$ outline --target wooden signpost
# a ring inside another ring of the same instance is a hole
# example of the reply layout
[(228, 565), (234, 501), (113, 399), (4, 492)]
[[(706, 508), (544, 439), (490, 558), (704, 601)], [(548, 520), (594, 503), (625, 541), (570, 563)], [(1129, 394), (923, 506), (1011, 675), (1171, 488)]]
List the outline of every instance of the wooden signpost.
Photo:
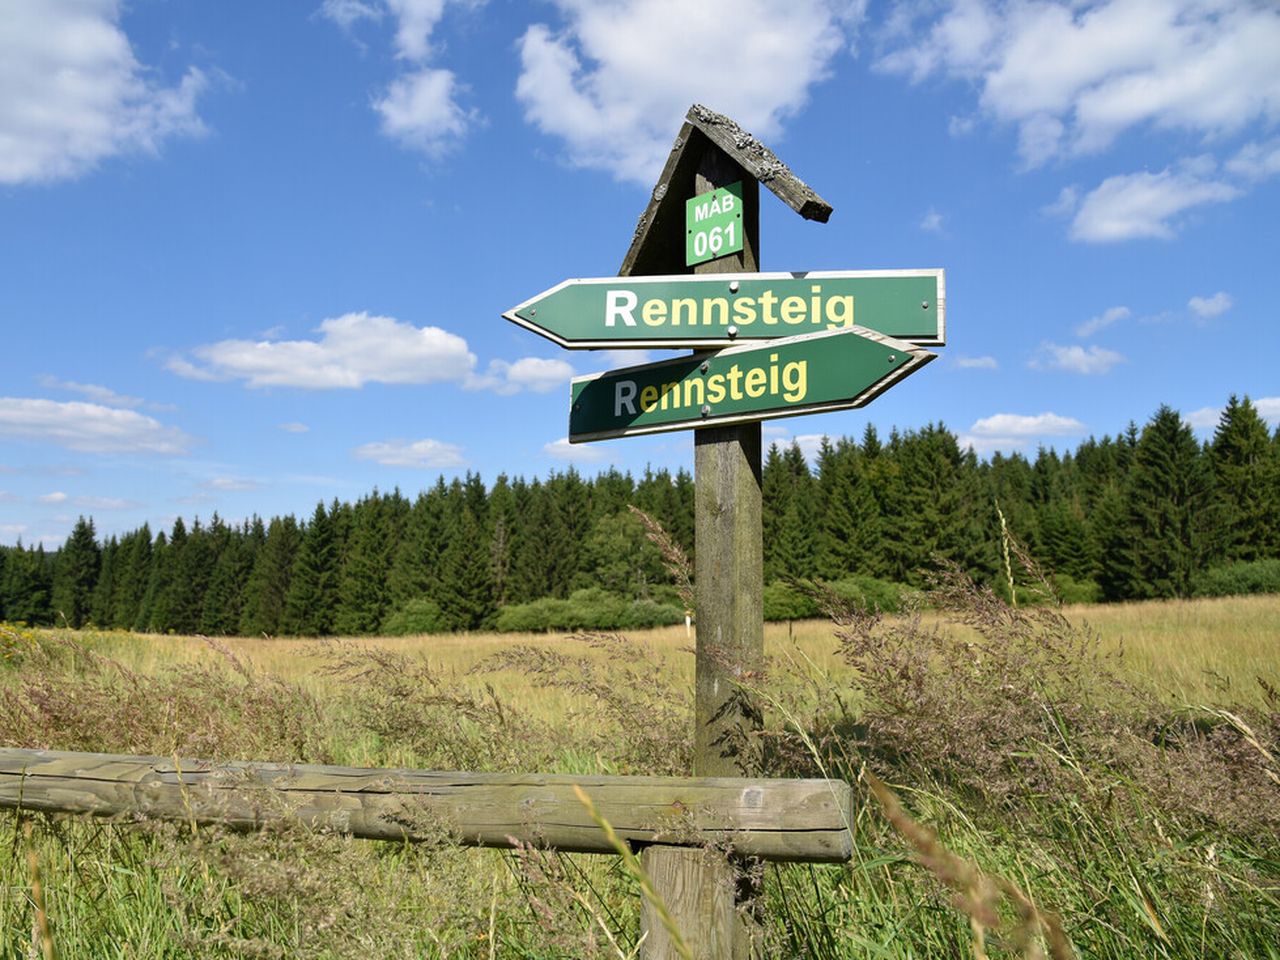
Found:
[[(677, 429), (695, 429), (695, 599), (696, 643), (694, 775), (698, 777), (759, 776), (761, 711), (753, 688), (763, 666), (763, 615), (761, 485), (761, 419), (860, 406), (934, 357), (920, 346), (945, 343), (945, 288), (942, 270), (759, 274), (759, 187), (761, 183), (804, 218), (826, 222), (832, 208), (761, 143), (728, 118), (696, 104), (689, 110), (616, 278), (566, 281), (503, 313), (506, 318), (569, 348), (690, 347), (716, 351), (578, 378), (571, 385), (570, 441), (579, 442)], [(643, 848), (642, 863), (697, 960), (760, 957), (762, 948), (757, 914), (759, 871), (711, 851), (652, 844)], [(674, 944), (648, 903), (642, 910), (642, 958), (675, 958)]]

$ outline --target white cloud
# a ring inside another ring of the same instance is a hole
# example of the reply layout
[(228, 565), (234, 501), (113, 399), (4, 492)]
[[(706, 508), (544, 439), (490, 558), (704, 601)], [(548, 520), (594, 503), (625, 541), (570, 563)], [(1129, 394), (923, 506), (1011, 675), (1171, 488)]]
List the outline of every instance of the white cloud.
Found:
[(957, 356), (954, 361), (954, 365), (960, 369), (971, 369), (994, 370), (998, 369), (998, 362), (994, 357), (987, 355), (973, 357)]
[(1041, 345), (1036, 356), (1032, 358), (1029, 365), (1034, 369), (1053, 369), (1087, 375), (1108, 373), (1114, 366), (1127, 361), (1124, 356), (1116, 352), (1093, 344), (1086, 348), (1078, 345), (1064, 346), (1046, 342)]
[(1073, 184), (1061, 188), (1058, 197), (1054, 202), (1043, 207), (1041, 211), (1044, 215), (1052, 217), (1066, 217), (1075, 212), (1079, 203), (1079, 188)]
[(42, 495), (37, 498), (41, 503), (48, 504), (61, 504), (66, 502), (70, 498), (65, 492), (56, 491)]
[(942, 4), (919, 4), (905, 9), (923, 15), (907, 27), (901, 17), (887, 36), (891, 49), (878, 61), (879, 68), (919, 81), (937, 72), (976, 84), (981, 108), (996, 121), (1018, 125), (1021, 157), (1031, 167), (1060, 156), (1105, 150), (1122, 132), (1146, 125), (1212, 136), (1237, 132), (1256, 119), (1271, 123), (1280, 117), (1280, 72), (1275, 69), (1275, 51), (1280, 48), (1280, 7), (1268, 0), (951, 0)]
[(1088, 337), (1110, 326), (1119, 321), (1127, 319), (1131, 316), (1130, 308), (1123, 306), (1114, 306), (1078, 325), (1075, 329), (1076, 335), (1083, 338)]
[(608, 368), (636, 366), (649, 363), (652, 355), (650, 350), (620, 349), (593, 351), (590, 356), (594, 357), (599, 356), (601, 363)]
[(437, 157), (453, 146), (463, 137), (474, 117), (459, 105), (456, 98), (457, 86), (455, 75), (448, 70), (425, 67), (399, 77), (392, 82), (384, 95), (374, 101), (373, 106), (381, 118), (381, 129), (384, 134), (432, 157)]
[[(316, 329), (318, 338), (297, 340), (227, 340), (196, 347), (189, 352), (194, 361), (175, 355), (164, 361), (167, 369), (185, 378), (209, 381), (243, 380), (250, 388), (280, 386), (308, 389), (358, 389), (368, 383), (403, 384), (455, 383), (468, 389), (488, 389), (507, 396), (521, 391), (548, 392), (564, 384), (574, 372), (565, 360), (526, 357), (514, 361), (492, 360), (484, 374), (475, 373), (477, 360), (462, 337), (434, 326), (419, 327), (393, 318), (359, 312), (326, 319)], [(298, 433), (308, 430), (304, 423), (280, 424), (282, 430)]]
[(1109, 177), (1084, 198), (1070, 228), (1071, 239), (1089, 242), (1113, 242), (1139, 238), (1171, 239), (1175, 234), (1175, 225), (1170, 222), (1185, 211), (1204, 204), (1228, 201), (1240, 196), (1240, 190), (1231, 184), (1203, 176), (1195, 164), (1176, 171), (1168, 168), (1156, 174), (1147, 172)]
[(1079, 420), (1049, 412), (1036, 415), (1025, 415), (1001, 413), (977, 420), (966, 433), (959, 435), (958, 441), (961, 448), (971, 448), (980, 453), (1001, 449), (1022, 448), (1033, 440), (1049, 437), (1080, 435), (1085, 431), (1085, 426)]
[(1220, 407), (1204, 407), (1183, 416), (1184, 422), (1197, 429), (1205, 429), (1215, 427), (1219, 421), (1222, 412)]
[(226, 492), (238, 492), (258, 489), (261, 485), (255, 481), (247, 479), (234, 477), (225, 477), (219, 476), (210, 479), (201, 484), (206, 488)]
[(696, 101), (728, 114), (752, 133), (767, 139), (779, 134), (784, 120), (805, 106), (811, 87), (829, 74), (831, 60), (845, 44), (845, 31), (860, 21), (864, 4), (822, 0), (603, 0), (555, 0), (564, 22), (560, 31), (540, 22), (529, 26), (520, 41), (521, 70), (516, 91), (528, 121), (544, 133), (564, 140), (568, 160), (575, 165), (610, 171), (621, 179), (651, 184), (664, 161), (680, 121), (690, 104)]
[(28, 525), (21, 523), (13, 523), (9, 524), (0, 524), (0, 534), (7, 538), (11, 537), (16, 539), (27, 533), (30, 529)]
[(922, 219), (919, 226), (922, 231), (941, 234), (943, 227), (943, 215), (931, 208)]
[(1050, 412), (1035, 415), (1025, 415), (1001, 413), (977, 420), (971, 427), (969, 433), (978, 436), (995, 436), (1024, 438), (1046, 436), (1076, 435), (1084, 432), (1084, 424), (1074, 418), (1066, 417)]
[(976, 120), (972, 117), (953, 116), (948, 119), (948, 131), (950, 136), (954, 138), (960, 138), (966, 136), (972, 132), (976, 125)]
[(163, 142), (173, 136), (202, 134), (205, 130), (196, 112), (196, 100), (207, 84), (204, 75), (193, 67), (175, 87), (160, 86), (135, 58), (128, 38), (119, 26), (121, 0), (8, 0), (0, 20), (0, 173), (0, 183), (16, 184), (53, 181), (80, 176), (110, 156), (137, 152), (156, 153)]
[(147, 453), (177, 455), (185, 453), (194, 441), (178, 428), (165, 426), (153, 418), (136, 412), (82, 402), (56, 402), (51, 400), (4, 397), (0, 399), (0, 437), (51, 443), (77, 451), (99, 453)]
[(93, 510), (114, 510), (135, 509), (144, 505), (140, 502), (121, 498), (89, 496), (80, 496), (73, 499), (74, 505), (81, 508)]
[[(1222, 407), (1203, 407), (1185, 415), (1183, 419), (1194, 428), (1202, 430), (1216, 428), (1220, 420), (1223, 411)], [(1250, 399), (1250, 401), (1261, 419), (1273, 427), (1280, 423), (1280, 396)]]
[(450, 468), (464, 466), (466, 462), (459, 446), (432, 439), (414, 441), (396, 440), (368, 443), (354, 449), (353, 454), (357, 459), (373, 461), (383, 465), (425, 468)]
[(67, 391), (80, 394), (92, 402), (109, 406), (135, 409), (143, 407), (157, 411), (171, 411), (175, 409), (172, 405), (150, 403), (138, 397), (120, 394), (106, 386), (58, 379), (50, 375), (44, 375), (37, 379), (41, 386), (50, 389)]
[(465, 385), (470, 389), (490, 389), (501, 395), (511, 395), (525, 390), (538, 393), (547, 393), (565, 386), (574, 373), (572, 366), (564, 360), (526, 357), (513, 362), (496, 359), (491, 361), (485, 374), (473, 377)]
[(358, 388), (369, 382), (396, 384), (459, 381), (468, 378), (477, 362), (463, 338), (436, 327), (417, 327), (395, 319), (361, 312), (324, 320), (317, 329), (320, 335), (316, 340), (227, 340), (195, 348), (190, 353), (199, 365), (177, 356), (166, 363), (169, 370), (190, 379), (241, 379), (250, 387), (287, 386), (313, 389)]
[(285, 432), (297, 434), (305, 433), (309, 432), (309, 426), (304, 423), (294, 421), (279, 424), (278, 428)]
[(588, 444), (571, 444), (567, 438), (563, 438), (544, 444), (542, 449), (544, 454), (555, 459), (572, 462), (598, 462), (605, 458), (605, 452), (596, 445)]
[(1270, 425), (1275, 426), (1280, 423), (1280, 396), (1259, 398), (1251, 401), (1257, 410), (1260, 417)]
[(1280, 137), (1265, 143), (1250, 142), (1244, 145), (1233, 158), (1226, 162), (1226, 168), (1229, 172), (1249, 181), (1260, 181), (1280, 173)]
[(381, 119), (381, 130), (387, 136), (430, 157), (438, 157), (459, 142), (477, 119), (477, 113), (463, 108), (458, 99), (465, 89), (452, 71), (430, 66), (429, 61), (437, 51), (432, 43), (432, 36), (451, 2), (461, 2), (469, 6), (480, 5), (474, 0), (326, 0), (319, 12), (349, 34), (356, 23), (363, 20), (380, 21), (385, 13), (394, 19), (395, 31), (392, 43), (396, 58), (407, 65), (406, 70), (393, 80), (383, 93), (373, 98), (371, 105)]
[(799, 447), (806, 460), (812, 464), (816, 463), (818, 454), (823, 442), (827, 438), (827, 434), (807, 434), (794, 436), (794, 441)]
[(1226, 291), (1220, 291), (1211, 297), (1192, 296), (1188, 302), (1188, 306), (1199, 318), (1209, 319), (1219, 316), (1229, 310), (1233, 306), (1234, 300)]
[(358, 21), (366, 19), (376, 21), (381, 19), (383, 12), (382, 8), (374, 3), (363, 0), (324, 0), (319, 12), (324, 17), (331, 20), (344, 30), (349, 31)]

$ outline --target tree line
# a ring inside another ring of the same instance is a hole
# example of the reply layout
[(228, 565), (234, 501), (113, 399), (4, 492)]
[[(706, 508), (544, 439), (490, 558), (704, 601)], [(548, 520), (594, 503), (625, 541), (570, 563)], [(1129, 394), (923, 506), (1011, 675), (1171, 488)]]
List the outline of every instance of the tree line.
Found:
[[(612, 469), (588, 479), (572, 468), (540, 479), (499, 477), (489, 487), (473, 472), (410, 497), (376, 490), (356, 502), (319, 503), (309, 518), (253, 518), (240, 524), (177, 519), (168, 532), (143, 527), (99, 542), (91, 519), (80, 518), (61, 548), (0, 547), (0, 619), (158, 632), (261, 635), (345, 635), (383, 632), (408, 610), (428, 610), (435, 629), (475, 629), (494, 624), (499, 609), (590, 588), (632, 600), (675, 599), (662, 559), (629, 504), (655, 518), (693, 556), (694, 483), (687, 471), (647, 470), (639, 479)], [(1033, 457), (996, 453), (984, 461), (941, 424), (881, 436), (869, 425), (859, 439), (824, 440), (812, 470), (797, 444), (769, 449), (763, 472), (765, 582), (791, 577), (837, 580), (854, 575), (916, 586), (938, 557), (959, 563), (981, 582), (1000, 582), (1002, 521), (1071, 598), (1117, 600), (1189, 596), (1206, 572), (1280, 560), (1280, 428), (1272, 434), (1249, 399), (1232, 396), (1210, 440), (1201, 445), (1176, 411), (1163, 405), (1142, 428), (1084, 442), (1065, 454), (1043, 448)]]

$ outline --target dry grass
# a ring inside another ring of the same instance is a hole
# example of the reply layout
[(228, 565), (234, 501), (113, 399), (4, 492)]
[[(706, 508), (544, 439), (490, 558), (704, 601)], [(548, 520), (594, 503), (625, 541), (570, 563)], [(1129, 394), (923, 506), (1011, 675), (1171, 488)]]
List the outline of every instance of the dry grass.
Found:
[[(862, 791), (851, 828), (856, 852), (850, 868), (771, 867), (766, 888), (771, 957), (1036, 957), (1037, 940), (1054, 950), (1053, 907), (1067, 934), (1092, 957), (1280, 957), (1277, 825), (1280, 821), (1280, 696), (1255, 702), (1256, 675), (1279, 687), (1275, 649), (1280, 597), (1074, 610), (1102, 637), (1102, 647), (1050, 610), (1010, 609), (952, 572), (934, 598), (951, 613), (887, 619), (859, 617), (767, 626), (768, 669), (761, 679), (770, 774), (831, 773)], [(48, 632), (33, 650), (22, 644), (0, 672), (0, 744), (346, 762), (372, 766), (666, 773), (688, 766), (692, 644), (680, 626), (633, 637), (487, 634), (332, 641), (191, 638)], [(417, 956), (580, 958), (631, 956), (637, 935), (638, 881), (615, 861), (523, 849), (515, 854), (363, 843), (302, 831), (240, 837), (178, 824), (94, 824), (40, 817), (29, 843), (19, 818), (2, 817), (0, 890), (31, 891), (25, 843), (37, 852), (53, 933), (63, 956), (109, 956), (108, 944), (130, 943), (138, 957)], [(28, 955), (34, 913), (26, 894), (0, 899), (0, 959)], [(911, 843), (894, 838), (866, 786), (876, 772), (902, 797), (889, 818)], [(1130, 694), (1126, 679), (1140, 676), (1159, 696)]]
[[(1258, 678), (1280, 688), (1280, 595), (1066, 607), (1062, 611), (1072, 622), (1086, 624), (1097, 632), (1105, 650), (1122, 652), (1122, 670), (1135, 681), (1149, 680), (1166, 703), (1225, 703), (1263, 705)], [(394, 654), (425, 655), (443, 675), (463, 678), (485, 661), (514, 647), (527, 647), (560, 654), (606, 659), (603, 653), (587, 651), (568, 633), (530, 634), (466, 633), (446, 635), (340, 639), (329, 643), (357, 646)], [(313, 639), (261, 638), (227, 638), (227, 647), (267, 674), (296, 681), (316, 694), (331, 691), (333, 681), (323, 674)], [(102, 642), (111, 656), (137, 671), (150, 674), (175, 663), (211, 662), (220, 656), (199, 638), (146, 635), (106, 635)], [(836, 653), (832, 624), (824, 619), (765, 624), (766, 654), (806, 661), (812, 668), (837, 678), (846, 668)], [(692, 642), (683, 626), (629, 632), (628, 636), (648, 647), (680, 683), (692, 683)], [(487, 672), (485, 677), (504, 697), (529, 693), (529, 676), (521, 669)], [(539, 690), (538, 714), (559, 717), (578, 702), (569, 690)], [(926, 626), (942, 621), (938, 614), (925, 614)], [(964, 637), (964, 627), (954, 627), (957, 636)]]

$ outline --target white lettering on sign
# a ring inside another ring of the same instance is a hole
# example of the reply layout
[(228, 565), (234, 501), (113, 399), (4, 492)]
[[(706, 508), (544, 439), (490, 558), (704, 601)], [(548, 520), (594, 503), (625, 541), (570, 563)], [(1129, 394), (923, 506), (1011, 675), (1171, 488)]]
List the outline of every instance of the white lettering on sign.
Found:
[(615, 385), (615, 400), (614, 417), (621, 416), (624, 405), (628, 414), (634, 416), (636, 412), (634, 403), (637, 391), (637, 385), (635, 381), (629, 380), (620, 380)]
[(614, 328), (620, 318), (624, 326), (636, 327), (636, 312), (647, 326), (656, 328), (748, 326), (757, 322), (767, 326), (823, 326), (830, 330), (846, 328), (855, 324), (855, 299), (853, 295), (828, 293), (818, 284), (811, 284), (809, 296), (793, 295), (780, 296), (769, 287), (756, 294), (742, 293), (732, 298), (650, 295), (641, 288), (645, 300), (630, 290), (607, 290), (603, 325)]
[(734, 195), (729, 192), (710, 201), (705, 201), (696, 205), (694, 211), (694, 222), (700, 222), (713, 216), (731, 212), (735, 209), (736, 201)]
[(632, 327), (637, 326), (633, 313), (638, 301), (637, 295), (633, 292), (628, 290), (609, 290), (606, 294), (606, 306), (605, 327), (615, 327), (615, 320), (621, 319), (624, 325)]

